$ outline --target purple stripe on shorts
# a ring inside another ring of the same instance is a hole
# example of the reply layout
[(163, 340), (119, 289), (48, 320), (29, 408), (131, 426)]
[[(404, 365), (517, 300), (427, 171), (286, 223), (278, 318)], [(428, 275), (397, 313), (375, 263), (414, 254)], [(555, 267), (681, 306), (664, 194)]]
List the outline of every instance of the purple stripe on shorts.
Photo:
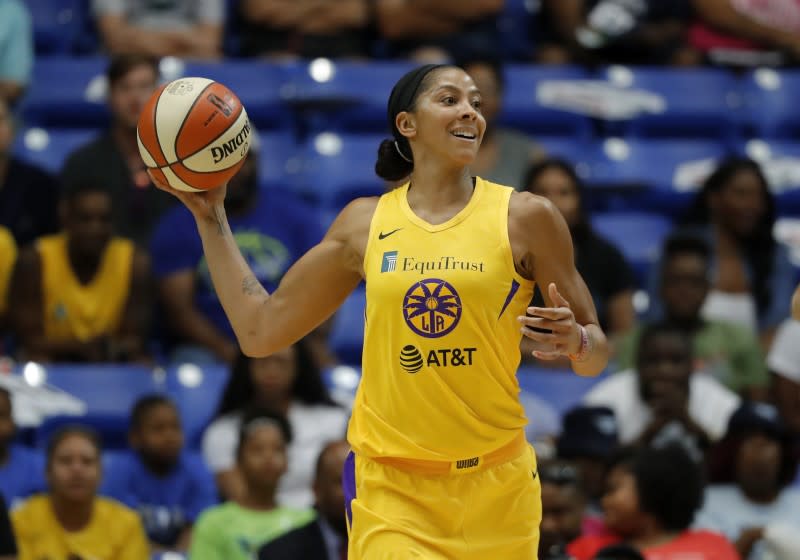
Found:
[(351, 528), (353, 523), (351, 502), (356, 498), (355, 469), (355, 457), (353, 452), (351, 451), (347, 456), (344, 467), (342, 478), (343, 489), (345, 498), (345, 504), (348, 523)]

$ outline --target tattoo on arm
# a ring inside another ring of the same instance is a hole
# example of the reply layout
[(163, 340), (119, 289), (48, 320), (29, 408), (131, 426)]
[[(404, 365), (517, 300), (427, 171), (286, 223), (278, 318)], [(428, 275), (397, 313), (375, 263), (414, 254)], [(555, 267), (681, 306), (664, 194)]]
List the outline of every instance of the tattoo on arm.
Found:
[(242, 284), (242, 290), (243, 294), (250, 296), (266, 296), (266, 293), (263, 287), (257, 279), (253, 275), (249, 275), (243, 279)]
[(225, 228), (223, 227), (224, 221), (224, 214), (222, 208), (218, 208), (214, 210), (214, 219), (217, 226), (217, 231), (219, 236), (224, 237), (225, 235)]

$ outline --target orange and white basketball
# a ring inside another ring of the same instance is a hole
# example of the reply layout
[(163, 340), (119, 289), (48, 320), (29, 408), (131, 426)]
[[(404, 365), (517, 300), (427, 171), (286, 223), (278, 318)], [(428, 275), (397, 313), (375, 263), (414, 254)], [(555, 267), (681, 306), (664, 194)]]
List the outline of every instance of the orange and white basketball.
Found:
[(196, 192), (213, 189), (228, 181), (241, 168), (250, 146), (251, 127), (245, 110), (237, 96), (224, 85), (207, 78), (189, 77), (179, 79), (160, 87), (147, 102), (139, 118), (137, 132), (139, 152), (146, 166), (163, 182), (178, 190)]

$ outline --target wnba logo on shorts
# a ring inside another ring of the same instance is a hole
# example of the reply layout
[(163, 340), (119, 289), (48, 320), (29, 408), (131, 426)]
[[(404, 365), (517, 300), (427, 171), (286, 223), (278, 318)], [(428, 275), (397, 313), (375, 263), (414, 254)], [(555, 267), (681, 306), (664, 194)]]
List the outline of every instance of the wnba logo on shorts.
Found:
[(456, 469), (460, 470), (462, 469), (473, 468), (478, 466), (480, 461), (480, 457), (472, 457), (474, 458), (465, 459), (456, 461)]
[(428, 338), (439, 338), (451, 332), (456, 326), (461, 318), (462, 308), (460, 297), (453, 286), (449, 283), (440, 279), (430, 278), (413, 283), (405, 295), (403, 303), (403, 312), (405, 321), (411, 330), (421, 336)]

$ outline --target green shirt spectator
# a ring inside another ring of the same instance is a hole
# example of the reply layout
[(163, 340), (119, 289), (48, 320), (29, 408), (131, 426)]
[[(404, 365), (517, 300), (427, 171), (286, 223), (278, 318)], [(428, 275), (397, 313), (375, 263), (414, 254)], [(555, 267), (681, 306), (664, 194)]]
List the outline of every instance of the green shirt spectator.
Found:
[(292, 530), (308, 523), (316, 517), (313, 509), (297, 509), (280, 507), (264, 511), (258, 511), (245, 508), (232, 501), (205, 511), (198, 520), (194, 528), (190, 556), (192, 560), (250, 560), (255, 557), (260, 546)]
[(10, 105), (14, 104), (19, 98), (28, 84), (32, 70), (34, 54), (31, 17), (24, 3), (18, 0), (0, 0), (0, 97), (5, 98)]
[[(743, 393), (754, 387), (759, 388), (767, 386), (769, 380), (761, 350), (758, 341), (752, 333), (745, 328), (736, 324), (719, 321), (705, 321), (692, 335), (696, 371), (712, 374), (718, 381), (737, 393)], [(620, 340), (617, 347), (616, 364), (621, 371), (634, 367), (636, 350), (641, 332), (641, 326), (635, 328)]]

